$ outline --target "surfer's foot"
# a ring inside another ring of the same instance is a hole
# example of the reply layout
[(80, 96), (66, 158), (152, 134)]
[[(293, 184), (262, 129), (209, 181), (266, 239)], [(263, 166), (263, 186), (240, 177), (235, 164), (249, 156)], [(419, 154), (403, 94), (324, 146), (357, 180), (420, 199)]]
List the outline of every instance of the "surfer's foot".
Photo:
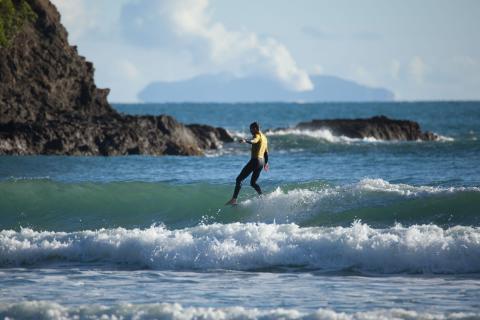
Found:
[(225, 205), (235, 205), (237, 204), (237, 200), (234, 198), (232, 198), (232, 199), (228, 201)]

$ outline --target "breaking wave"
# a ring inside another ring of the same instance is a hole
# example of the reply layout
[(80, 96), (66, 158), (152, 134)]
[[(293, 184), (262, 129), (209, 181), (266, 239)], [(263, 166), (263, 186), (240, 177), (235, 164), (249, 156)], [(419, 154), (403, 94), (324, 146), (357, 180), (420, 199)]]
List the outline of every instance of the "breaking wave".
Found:
[[(373, 137), (355, 138), (351, 138), (346, 136), (333, 134), (330, 129), (320, 129), (314, 130), (302, 129), (291, 128), (287, 129), (284, 129), (272, 131), (267, 131), (266, 134), (273, 137), (280, 136), (300, 136), (313, 138), (317, 140), (321, 140), (332, 143), (346, 143), (346, 144), (354, 142), (373, 142), (377, 143), (400, 142), (397, 140), (393, 140), (389, 141), (385, 140), (377, 139)], [(438, 141), (445, 142), (451, 142), (456, 140), (451, 137), (441, 135), (437, 135)], [(246, 135), (243, 133), (242, 137)]]
[(156, 319), (189, 320), (198, 319), (213, 320), (220, 319), (224, 320), (235, 319), (262, 319), (266, 320), (273, 319), (291, 319), (356, 320), (379, 319), (438, 319), (442, 320), (453, 319), (472, 319), (480, 317), (480, 313), (464, 312), (454, 312), (450, 313), (430, 312), (425, 311), (421, 312), (397, 308), (347, 313), (349, 312), (339, 312), (329, 309), (318, 309), (313, 312), (304, 312), (293, 309), (267, 309), (247, 308), (239, 306), (221, 308), (203, 307), (185, 307), (177, 303), (133, 304), (123, 304), (111, 306), (96, 305), (70, 306), (64, 306), (53, 302), (31, 301), (8, 304), (0, 304), (0, 317), (11, 319), (76, 319)]
[(153, 224), (163, 224), (171, 228), (191, 227), (203, 223), (230, 223), (234, 222), (295, 223), (302, 226), (348, 226), (357, 218), (374, 227), (389, 227), (398, 222), (407, 225), (432, 223), (444, 227), (459, 225), (480, 226), (480, 187), (468, 187), (412, 186), (407, 184), (391, 183), (382, 179), (371, 179), (365, 178), (356, 183), (344, 185), (334, 185), (321, 181), (287, 184), (271, 189), (260, 197), (254, 196), (250, 188), (245, 188), (244, 197), (236, 208), (222, 206), (231, 195), (232, 189), (231, 185), (209, 184), (204, 183), (181, 185), (162, 183), (133, 182), (91, 183), (64, 183), (47, 180), (20, 180), (0, 182), (0, 229), (19, 229), (24, 226), (34, 229), (70, 231), (104, 228), (145, 228)]
[(322, 140), (333, 143), (339, 143), (364, 142), (386, 142), (372, 137), (366, 137), (362, 139), (351, 138), (344, 136), (340, 136), (334, 135), (329, 129), (307, 130), (295, 129), (287, 129), (272, 131), (268, 131), (267, 134), (269, 136), (302, 136), (309, 137)]
[(348, 227), (300, 227), (295, 224), (236, 223), (203, 225), (177, 230), (170, 230), (163, 226), (155, 226), (145, 229), (128, 229), (120, 228), (67, 232), (35, 231), (31, 229), (23, 229), (19, 231), (7, 230), (0, 231), (0, 267), (17, 266), (35, 266), (53, 263), (96, 263), (134, 268), (147, 268), (163, 270), (266, 270), (284, 268), (330, 271), (353, 271), (384, 274), (399, 273), (432, 273), (455, 274), (480, 272), (480, 229), (475, 227), (458, 226), (446, 229), (433, 225), (396, 226), (383, 229), (376, 229), (357, 221)]

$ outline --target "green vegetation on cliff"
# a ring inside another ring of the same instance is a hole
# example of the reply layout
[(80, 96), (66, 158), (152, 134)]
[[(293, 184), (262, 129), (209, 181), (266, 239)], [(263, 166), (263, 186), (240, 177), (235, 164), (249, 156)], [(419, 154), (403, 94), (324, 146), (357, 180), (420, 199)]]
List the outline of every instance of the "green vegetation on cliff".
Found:
[(35, 21), (37, 16), (32, 9), (28, 3), (24, 0), (0, 0), (0, 47), (7, 47), (16, 34), (26, 21)]

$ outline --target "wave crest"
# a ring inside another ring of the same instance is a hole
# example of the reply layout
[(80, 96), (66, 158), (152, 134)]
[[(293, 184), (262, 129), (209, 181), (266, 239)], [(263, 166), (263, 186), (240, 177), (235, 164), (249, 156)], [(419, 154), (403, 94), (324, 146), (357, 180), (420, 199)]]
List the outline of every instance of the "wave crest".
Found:
[[(301, 136), (308, 137), (333, 143), (341, 143), (348, 144), (354, 142), (370, 142), (378, 143), (399, 142), (399, 140), (383, 140), (373, 137), (355, 138), (351, 138), (346, 136), (333, 134), (331, 130), (325, 128), (314, 130), (292, 128), (288, 128), (274, 131), (270, 130), (265, 133), (269, 136)], [(451, 142), (456, 140), (451, 137), (436, 134), (438, 141), (447, 142)]]
[(384, 142), (383, 140), (379, 140), (373, 137), (366, 137), (362, 139), (351, 138), (344, 136), (339, 136), (335, 135), (328, 129), (309, 130), (297, 129), (292, 128), (290, 129), (285, 129), (267, 132), (268, 136), (304, 136), (316, 139), (318, 139), (333, 143), (339, 143), (364, 142)]
[(416, 186), (390, 182), (380, 179), (365, 178), (355, 183), (344, 185), (334, 185), (319, 181), (283, 185), (259, 197), (254, 197), (241, 201), (239, 206), (234, 209), (223, 207), (223, 200), (231, 196), (231, 185), (201, 184), (177, 185), (161, 183), (129, 182), (117, 182), (104, 184), (86, 183), (67, 184), (46, 180), (0, 182), (0, 192), (4, 200), (0, 202), (0, 229), (18, 229), (22, 226), (37, 229), (71, 231), (90, 229), (122, 227), (131, 228), (145, 228), (154, 223), (163, 223), (171, 228), (191, 227), (203, 222), (214, 222), (225, 223), (238, 222), (291, 223), (313, 226), (348, 226), (355, 219), (360, 219), (375, 227), (386, 227), (398, 222), (408, 225), (430, 223), (443, 226), (464, 225), (480, 225), (480, 187), (470, 187)]

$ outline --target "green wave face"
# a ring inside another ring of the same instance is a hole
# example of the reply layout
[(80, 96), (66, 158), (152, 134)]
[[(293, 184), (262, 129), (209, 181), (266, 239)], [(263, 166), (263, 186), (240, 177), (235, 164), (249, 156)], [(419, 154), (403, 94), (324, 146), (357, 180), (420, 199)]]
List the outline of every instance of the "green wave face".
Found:
[(198, 184), (176, 185), (164, 183), (131, 182), (95, 183), (62, 183), (49, 180), (0, 181), (0, 229), (18, 229), (25, 227), (42, 230), (73, 231), (91, 229), (123, 227), (128, 228), (144, 228), (154, 224), (163, 224), (170, 228), (183, 228), (200, 224), (241, 222), (294, 223), (303, 226), (347, 226), (357, 219), (376, 227), (387, 227), (399, 222), (405, 225), (422, 224), (434, 224), (445, 227), (456, 225), (480, 226), (480, 190), (476, 188), (443, 188), (392, 184), (380, 179), (365, 179), (355, 184), (343, 186), (335, 186), (320, 182), (284, 185), (273, 190), (269, 190), (261, 197), (256, 197), (250, 187), (246, 186), (242, 189), (242, 197), (238, 206), (232, 208), (223, 205), (231, 196), (233, 186), (214, 184)]
[(85, 183), (66, 184), (43, 180), (33, 181), (0, 182), (0, 189), (1, 196), (0, 205), (0, 229), (24, 227), (31, 227), (44, 230), (59, 230), (68, 231), (90, 229), (120, 227), (146, 227), (156, 223), (161, 223), (175, 227), (181, 227), (197, 224), (201, 221), (203, 215), (210, 215), (215, 214), (223, 200), (228, 198), (226, 188), (219, 186), (198, 184), (194, 185), (178, 186), (156, 183), (134, 182), (109, 183), (103, 184)]

